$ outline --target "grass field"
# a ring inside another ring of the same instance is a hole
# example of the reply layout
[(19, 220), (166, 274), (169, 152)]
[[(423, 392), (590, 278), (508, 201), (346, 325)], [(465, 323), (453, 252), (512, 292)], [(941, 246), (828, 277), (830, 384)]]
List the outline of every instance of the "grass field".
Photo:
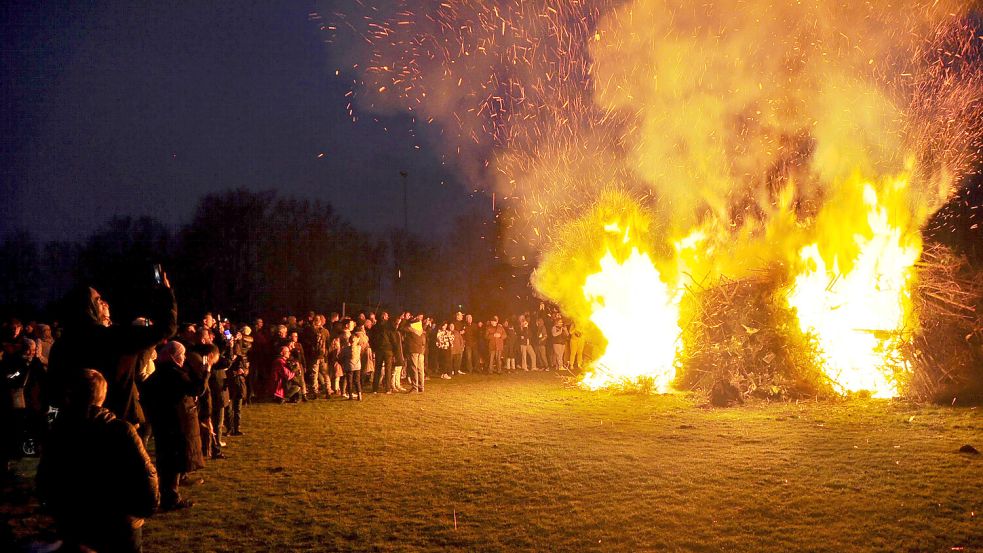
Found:
[(978, 409), (927, 407), (881, 401), (757, 405), (717, 410), (703, 409), (684, 395), (652, 396), (586, 392), (564, 386), (551, 372), (501, 377), (468, 375), (449, 381), (432, 380), (425, 395), (367, 396), (362, 403), (335, 400), (293, 405), (259, 404), (245, 409), (243, 437), (228, 438), (228, 460), (212, 462), (200, 474), (207, 483), (185, 491), (197, 504), (190, 510), (159, 515), (145, 525), (147, 551), (341, 550), (368, 551), (918, 551), (983, 550), (983, 458), (957, 452), (967, 442), (983, 450), (983, 417)]

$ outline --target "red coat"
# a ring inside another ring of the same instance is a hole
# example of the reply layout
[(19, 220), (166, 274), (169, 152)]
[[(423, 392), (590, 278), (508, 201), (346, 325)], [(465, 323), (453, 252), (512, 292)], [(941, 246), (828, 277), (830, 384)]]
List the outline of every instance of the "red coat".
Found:
[(291, 371), (285, 358), (278, 356), (273, 363), (273, 369), (275, 385), (275, 389), (274, 396), (284, 400), (286, 384), (295, 378), (295, 371)]

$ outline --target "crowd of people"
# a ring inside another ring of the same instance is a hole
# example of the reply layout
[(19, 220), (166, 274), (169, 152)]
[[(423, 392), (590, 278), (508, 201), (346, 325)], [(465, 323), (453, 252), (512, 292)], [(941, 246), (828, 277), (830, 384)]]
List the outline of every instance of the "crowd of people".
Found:
[(181, 338), (189, 342), (207, 340), (219, 340), (222, 350), (231, 352), (230, 359), (245, 357), (251, 370), (245, 372), (241, 397), (244, 403), (269, 397), (283, 403), (336, 398), (361, 400), (364, 393), (425, 392), (428, 374), (445, 379), (474, 372), (496, 374), (518, 371), (556, 370), (583, 367), (585, 343), (584, 334), (572, 323), (568, 325), (558, 313), (547, 311), (544, 305), (539, 316), (528, 313), (502, 320), (498, 316), (476, 321), (472, 315), (458, 312), (444, 320), (407, 311), (392, 315), (387, 311), (360, 313), (351, 318), (335, 313), (326, 316), (310, 311), (305, 318), (286, 317), (278, 324), (267, 326), (263, 319), (256, 319), (251, 325), (234, 326), (228, 320), (216, 321), (209, 313), (199, 326), (190, 324), (182, 329)]
[[(225, 459), (226, 438), (243, 435), (243, 407), (257, 401), (295, 403), (329, 399), (363, 400), (365, 394), (423, 393), (430, 378), (450, 379), (471, 373), (501, 374), (518, 371), (580, 369), (584, 364), (586, 346), (583, 332), (546, 306), (511, 318), (479, 320), (460, 311), (442, 320), (419, 313), (360, 312), (355, 315), (307, 313), (306, 317), (288, 316), (269, 326), (262, 318), (239, 326), (207, 312), (198, 322), (178, 324), (176, 301), (165, 276), (149, 300), (145, 315), (128, 324), (113, 324), (108, 303), (92, 288), (82, 287), (70, 294), (65, 318), (51, 325), (9, 319), (0, 330), (0, 371), (5, 389), (0, 414), (2, 475), (9, 478), (12, 460), (19, 455), (40, 454), (36, 490), (51, 514), (68, 549), (140, 550), (142, 520), (156, 511), (186, 509), (194, 504), (180, 494), (183, 487), (205, 483), (194, 475), (207, 461)], [(146, 452), (152, 438), (155, 463)]]

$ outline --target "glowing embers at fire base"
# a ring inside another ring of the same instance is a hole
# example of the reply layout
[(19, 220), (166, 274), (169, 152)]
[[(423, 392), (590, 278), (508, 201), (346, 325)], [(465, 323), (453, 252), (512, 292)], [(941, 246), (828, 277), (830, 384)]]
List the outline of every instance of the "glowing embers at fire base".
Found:
[(913, 330), (911, 293), (914, 265), (920, 255), (921, 243), (919, 233), (906, 228), (908, 208), (904, 201), (905, 182), (899, 181), (883, 192), (882, 202), (871, 183), (862, 185), (862, 205), (867, 213), (827, 213), (827, 221), (818, 220), (817, 229), (824, 239), (802, 248), (799, 253), (802, 270), (795, 277), (788, 298), (789, 305), (796, 309), (802, 331), (814, 335), (821, 351), (817, 362), (839, 393), (867, 391), (874, 397), (887, 398), (899, 395), (899, 384), (893, 369), (901, 332)]
[(649, 256), (633, 247), (627, 258), (619, 262), (609, 250), (600, 261), (601, 270), (587, 277), (582, 290), (592, 309), (590, 319), (603, 334), (607, 342), (603, 356), (597, 360), (583, 378), (581, 385), (589, 389), (638, 387), (651, 389), (661, 393), (668, 392), (675, 375), (674, 361), (679, 343), (679, 296), (664, 281)]

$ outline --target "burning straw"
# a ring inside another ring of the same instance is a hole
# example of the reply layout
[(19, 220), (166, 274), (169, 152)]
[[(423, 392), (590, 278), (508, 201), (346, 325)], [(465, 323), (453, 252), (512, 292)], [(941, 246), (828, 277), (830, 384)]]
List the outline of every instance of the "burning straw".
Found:
[(815, 365), (817, 342), (800, 332), (794, 313), (786, 307), (780, 291), (779, 280), (775, 275), (763, 273), (746, 279), (734, 280), (724, 278), (710, 286), (692, 285), (683, 303), (683, 349), (678, 361), (682, 373), (676, 385), (682, 388), (709, 392), (712, 404), (719, 405), (738, 403), (750, 398), (785, 399), (834, 395), (832, 387)]
[[(786, 308), (779, 274), (761, 273), (741, 280), (722, 278), (711, 285), (690, 285), (682, 304), (682, 349), (677, 361), (680, 375), (675, 384), (680, 388), (708, 393), (713, 405), (728, 405), (754, 398), (783, 400), (816, 397), (837, 397), (836, 386), (817, 365), (823, 354), (816, 339), (801, 331), (794, 311)], [(917, 266), (917, 285), (914, 291), (915, 315), (897, 334), (899, 346), (884, 368), (897, 379), (903, 397), (919, 401), (950, 402), (979, 402), (983, 396), (983, 274), (946, 246), (935, 243), (926, 247)]]
[(917, 266), (918, 280), (915, 297), (915, 306), (919, 327), (911, 339), (902, 343), (901, 351), (905, 361), (911, 368), (911, 380), (905, 388), (907, 398), (940, 402), (983, 401), (983, 310), (983, 273), (971, 267), (965, 256), (956, 255), (950, 248), (940, 244), (933, 244), (926, 247)]

